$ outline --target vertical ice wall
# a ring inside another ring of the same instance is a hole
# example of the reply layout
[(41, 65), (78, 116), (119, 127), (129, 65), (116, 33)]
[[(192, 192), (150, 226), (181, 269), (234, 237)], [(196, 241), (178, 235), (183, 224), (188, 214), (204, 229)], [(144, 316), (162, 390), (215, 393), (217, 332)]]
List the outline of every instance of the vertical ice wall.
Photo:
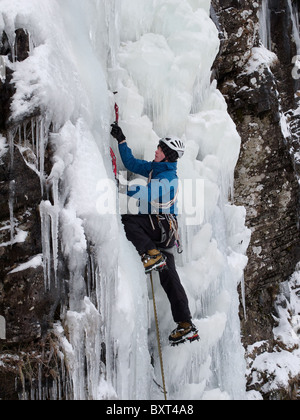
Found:
[[(241, 280), (247, 259), (244, 255), (249, 242), (249, 233), (244, 225), (245, 210), (228, 204), (228, 195), (232, 191), (233, 173), (239, 154), (240, 138), (233, 123), (228, 114), (225, 102), (215, 85), (210, 83), (211, 67), (219, 48), (218, 33), (208, 15), (210, 1), (189, 1), (169, 0), (140, 2), (133, 0), (121, 6), (121, 45), (118, 57), (121, 67), (112, 71), (113, 90), (118, 90), (117, 98), (121, 111), (121, 124), (127, 136), (128, 142), (137, 157), (152, 159), (159, 137), (175, 135), (184, 139), (187, 147), (185, 156), (179, 164), (179, 172), (183, 185), (183, 190), (188, 190), (189, 181), (193, 183), (194, 214), (188, 204), (189, 196), (183, 191), (180, 202), (182, 210), (180, 220), (185, 251), (184, 258), (178, 258), (179, 272), (188, 294), (195, 321), (202, 339), (199, 345), (174, 349), (168, 347), (167, 338), (172, 322), (168, 303), (157, 281), (158, 306), (160, 310), (160, 324), (162, 329), (167, 386), (170, 398), (202, 399), (245, 398), (245, 369), (238, 314), (239, 301), (236, 287)], [(159, 364), (156, 358), (156, 374), (159, 379)], [(155, 347), (153, 334), (150, 341), (151, 346)]]
[[(16, 92), (12, 105), (13, 119), (19, 120), (40, 108), (43, 123), (52, 130), (47, 139), (54, 150), (52, 171), (45, 184), (50, 198), (41, 203), (42, 230), (46, 287), (53, 287), (52, 275), (57, 282), (67, 282), (69, 286), (69, 303), (54, 330), (61, 342), (69, 369), (74, 399), (144, 399), (163, 398), (154, 380), (160, 383), (160, 376), (147, 281), (137, 254), (132, 245), (126, 240), (119, 216), (113, 207), (106, 213), (99, 210), (105, 200), (116, 195), (109, 153), (109, 145), (116, 147), (109, 135), (110, 124), (113, 120), (114, 90), (121, 110), (121, 125), (136, 156), (152, 160), (159, 136), (174, 134), (183, 138), (187, 146), (186, 154), (179, 166), (179, 175), (190, 194), (181, 193), (181, 232), (185, 250), (184, 256), (178, 259), (179, 272), (189, 297), (193, 315), (201, 336), (201, 342), (192, 346), (172, 349), (167, 346), (167, 338), (174, 325), (167, 300), (158, 282), (156, 286), (169, 398), (200, 399), (244, 398), (245, 394), (245, 369), (240, 334), (237, 287), (242, 278), (246, 259), (244, 255), (249, 237), (244, 225), (245, 211), (228, 204), (228, 194), (232, 189), (234, 168), (239, 154), (240, 140), (222, 97), (210, 80), (210, 70), (219, 47), (218, 34), (209, 16), (210, 0), (86, 0), (43, 0), (2, 0), (1, 26), (13, 43), (15, 29), (22, 27), (31, 33), (32, 50), (25, 62), (12, 64)], [(68, 274), (60, 275), (58, 256), (58, 235), (61, 242), (61, 251), (68, 266)], [(36, 137), (36, 148), (42, 157), (45, 145), (44, 138)], [(42, 161), (39, 168), (44, 186)], [(189, 197), (196, 200), (186, 205)], [(155, 362), (152, 369), (150, 355)]]

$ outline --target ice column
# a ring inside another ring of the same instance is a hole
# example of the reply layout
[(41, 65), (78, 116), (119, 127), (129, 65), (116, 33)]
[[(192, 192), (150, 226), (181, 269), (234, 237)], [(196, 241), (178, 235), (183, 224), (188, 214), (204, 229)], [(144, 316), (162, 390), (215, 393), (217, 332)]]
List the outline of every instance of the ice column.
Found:
[(262, 5), (259, 16), (260, 24), (260, 36), (263, 44), (267, 49), (272, 50), (271, 29), (270, 13), (269, 4), (269, 0), (262, 0)]
[(51, 269), (54, 273), (55, 283), (57, 287), (57, 279), (58, 257), (58, 237), (59, 215), (59, 209), (57, 205), (53, 205), (48, 201), (43, 201), (40, 205), (41, 224), (42, 234), (43, 261), (44, 267), (44, 271), (45, 289), (50, 289), (51, 285)]
[(14, 210), (15, 190), (15, 180), (11, 180), (9, 184), (9, 206), (10, 220), (11, 240), (11, 244), (13, 244), (14, 238), (15, 223), (14, 214)]
[(5, 61), (3, 56), (0, 56), (0, 79), (2, 83), (4, 83), (6, 79), (6, 68)]

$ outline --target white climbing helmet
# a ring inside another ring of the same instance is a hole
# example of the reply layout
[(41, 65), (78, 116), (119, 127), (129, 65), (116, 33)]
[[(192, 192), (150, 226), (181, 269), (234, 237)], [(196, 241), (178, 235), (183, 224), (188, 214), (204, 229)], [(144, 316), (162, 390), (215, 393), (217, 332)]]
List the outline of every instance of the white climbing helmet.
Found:
[(163, 143), (169, 147), (171, 149), (177, 152), (178, 153), (178, 157), (181, 158), (183, 157), (185, 150), (185, 146), (183, 142), (181, 140), (174, 137), (170, 137), (172, 138), (165, 138), (161, 139), (159, 143)]

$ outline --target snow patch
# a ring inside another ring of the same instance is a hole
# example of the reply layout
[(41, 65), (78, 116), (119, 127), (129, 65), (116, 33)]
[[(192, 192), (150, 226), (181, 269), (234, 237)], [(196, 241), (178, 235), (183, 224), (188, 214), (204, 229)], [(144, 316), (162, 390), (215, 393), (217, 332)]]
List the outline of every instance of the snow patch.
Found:
[(16, 235), (13, 235), (13, 236), (12, 240), (4, 243), (0, 243), (0, 247), (6, 247), (11, 246), (15, 244), (23, 243), (26, 241), (28, 234), (29, 233), (18, 228), (16, 228)]
[(251, 57), (248, 62), (247, 65), (247, 74), (249, 75), (257, 71), (261, 73), (264, 69), (266, 66), (270, 68), (277, 63), (278, 59), (277, 55), (269, 50), (264, 46), (262, 45), (263, 46), (253, 48)]
[(25, 271), (32, 268), (33, 269), (35, 269), (43, 265), (43, 255), (41, 254), (38, 255), (32, 258), (26, 263), (24, 263), (20, 265), (16, 268), (8, 273), (9, 274), (14, 274), (20, 272)]
[[(300, 303), (299, 299), (300, 291), (300, 274), (298, 266), (295, 272), (291, 277), (289, 281), (285, 282), (280, 285), (280, 292), (275, 304), (276, 314), (274, 317), (276, 325), (273, 331), (277, 345), (274, 352), (263, 351), (263, 349), (268, 347), (268, 342), (262, 342), (256, 343), (248, 348), (248, 355), (259, 353), (253, 361), (249, 358), (249, 369), (251, 369), (252, 385), (259, 385), (265, 394), (276, 395), (283, 389), (285, 393), (288, 389), (294, 390), (293, 383), (298, 382), (300, 367)], [(252, 400), (252, 394), (248, 397)], [(258, 396), (255, 393), (254, 397)]]

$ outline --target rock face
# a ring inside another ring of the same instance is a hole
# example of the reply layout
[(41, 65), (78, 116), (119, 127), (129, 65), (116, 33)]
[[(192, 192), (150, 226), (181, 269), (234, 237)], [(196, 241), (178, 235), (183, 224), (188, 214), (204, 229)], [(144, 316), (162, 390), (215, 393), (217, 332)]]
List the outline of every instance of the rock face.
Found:
[[(295, 163), (295, 149), (291, 149), (291, 143), (297, 144), (295, 137), (299, 127), (299, 118), (293, 116), (298, 104), (295, 95), (298, 87), (293, 72), (293, 58), (297, 53), (293, 31), (291, 10), (288, 0), (255, 2), (246, 0), (240, 1), (221, 1), (213, 0), (213, 5), (220, 30), (222, 48), (215, 64), (216, 75), (220, 89), (227, 101), (230, 113), (242, 138), (242, 147), (235, 178), (235, 202), (247, 208), (247, 225), (252, 231), (251, 243), (248, 251), (249, 263), (245, 272), (245, 293), (247, 312), (247, 319), (243, 319), (243, 336), (245, 347), (264, 340), (268, 343), (268, 351), (272, 351), (276, 345), (273, 333), (275, 310), (274, 303), (279, 292), (280, 284), (286, 281), (294, 271), (299, 258), (299, 191), (297, 167)], [(269, 36), (264, 41), (268, 41), (274, 55), (261, 44), (264, 30)], [(292, 133), (287, 134), (288, 125)], [(266, 13), (263, 17), (262, 4)]]

